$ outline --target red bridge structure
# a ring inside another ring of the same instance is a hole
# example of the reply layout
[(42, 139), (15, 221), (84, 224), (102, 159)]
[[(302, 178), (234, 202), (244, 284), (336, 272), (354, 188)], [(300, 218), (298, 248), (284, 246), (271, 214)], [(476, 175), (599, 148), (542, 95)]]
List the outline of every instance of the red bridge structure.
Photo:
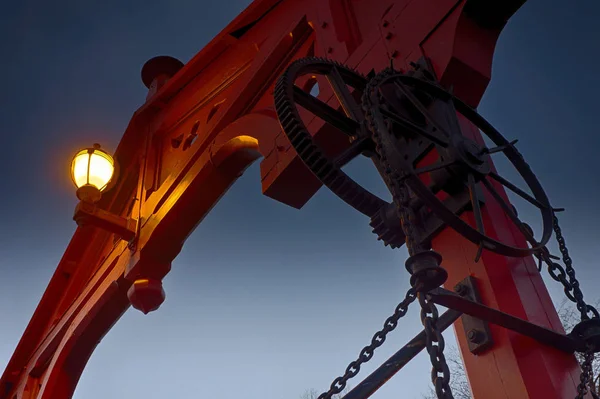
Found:
[[(142, 78), (149, 91), (144, 104), (135, 112), (113, 156), (117, 170), (107, 187), (100, 187), (88, 176), (77, 191), (80, 201), (73, 216), (79, 225), (0, 381), (0, 399), (66, 399), (72, 397), (81, 374), (96, 345), (131, 305), (145, 313), (158, 309), (165, 297), (161, 282), (186, 239), (247, 167), (259, 158), (263, 194), (295, 208), (302, 208), (323, 184), (363, 215), (378, 239), (392, 248), (407, 245), (410, 257), (405, 264), (412, 287), (382, 330), (318, 399), (327, 399), (340, 392), (400, 321), (410, 304), (420, 307), (424, 331), (345, 395), (346, 399), (368, 398), (422, 349), (428, 352), (432, 362), (432, 382), (439, 398), (451, 398), (442, 331), (453, 324), (473, 395), (477, 399), (588, 398), (592, 355), (600, 349), (598, 312), (584, 302), (553, 208), (528, 164), (515, 147), (475, 111), (489, 82), (495, 43), (508, 20), (526, 0), (256, 0), (187, 64), (166, 56), (152, 58), (142, 68)], [(342, 171), (342, 167), (357, 156), (370, 157), (393, 196), (390, 204), (365, 190)], [(566, 335), (541, 276), (544, 265), (581, 312), (582, 322)], [(504, 190), (510, 190), (539, 209), (543, 228), (540, 237), (519, 219)], [(493, 166), (492, 157), (507, 157), (529, 187), (520, 188), (503, 178)], [(554, 233), (559, 242), (564, 266), (545, 248)], [(96, 146), (82, 155), (90, 160), (102, 151)], [(585, 354), (582, 368), (573, 354)], [(449, 308), (440, 315), (435, 304)]]

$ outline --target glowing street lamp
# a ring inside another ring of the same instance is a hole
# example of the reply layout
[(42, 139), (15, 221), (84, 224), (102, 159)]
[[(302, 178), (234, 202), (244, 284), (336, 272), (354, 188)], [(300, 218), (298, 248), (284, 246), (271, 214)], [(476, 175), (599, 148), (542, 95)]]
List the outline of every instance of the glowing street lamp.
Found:
[[(100, 144), (95, 144), (90, 148), (84, 149), (76, 153), (71, 164), (71, 177), (77, 189), (76, 195), (80, 201), (75, 210), (73, 218), (79, 226), (93, 226), (116, 235), (131, 244), (136, 237), (137, 227), (137, 221), (131, 218), (117, 215), (103, 209), (98, 205), (103, 193), (116, 184), (117, 178), (116, 174), (117, 166), (112, 156), (100, 148)], [(165, 293), (160, 280), (144, 278), (140, 278), (135, 280), (127, 291), (127, 295), (133, 307), (140, 310), (146, 314), (157, 309), (165, 301)]]
[(130, 218), (126, 218), (113, 214), (98, 207), (97, 203), (101, 199), (102, 193), (111, 188), (116, 182), (115, 172), (116, 166), (114, 159), (105, 151), (101, 149), (99, 144), (94, 144), (93, 147), (81, 150), (74, 157), (71, 164), (71, 177), (77, 188), (76, 194), (80, 202), (76, 207), (73, 219), (81, 226), (91, 225), (118, 235), (126, 241), (131, 241), (135, 237), (137, 221)]
[(107, 189), (113, 178), (115, 167), (113, 158), (106, 152), (100, 149), (100, 144), (94, 144), (92, 148), (85, 149), (78, 152), (73, 159), (71, 167), (71, 176), (73, 181), (77, 187), (77, 196), (80, 200), (93, 203), (98, 202), (101, 197), (102, 192)]

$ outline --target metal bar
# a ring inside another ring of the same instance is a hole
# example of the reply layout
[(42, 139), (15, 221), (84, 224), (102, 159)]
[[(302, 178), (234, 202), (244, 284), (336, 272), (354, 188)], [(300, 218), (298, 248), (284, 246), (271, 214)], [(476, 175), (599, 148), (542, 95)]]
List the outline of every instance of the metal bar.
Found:
[(349, 147), (334, 159), (334, 164), (341, 168), (347, 164), (362, 153), (362, 151), (366, 148), (371, 138), (364, 138), (356, 141), (352, 143), (350, 147)]
[(490, 172), (489, 176), (527, 201), (533, 205), (541, 209), (546, 209), (550, 207), (543, 204), (535, 198), (530, 195), (503, 177), (494, 172)]
[(568, 353), (573, 353), (580, 346), (576, 340), (566, 335), (558, 333), (554, 331), (500, 311), (462, 297), (456, 294), (451, 291), (440, 288), (436, 288), (427, 294), (430, 300), (437, 304), (501, 326), (529, 337), (541, 343), (555, 348)]
[[(342, 399), (364, 399), (369, 397), (373, 394), (420, 352), (426, 347), (426, 335), (424, 330), (423, 330), (392, 356), (343, 397)], [(442, 332), (456, 321), (463, 313), (450, 309), (441, 315), (438, 320), (438, 327)]]
[(360, 126), (357, 122), (341, 113), (322, 101), (314, 97), (296, 86), (294, 86), (294, 99), (299, 105), (331, 125), (348, 135), (354, 135)]
[(336, 96), (344, 111), (347, 116), (355, 121), (360, 122), (363, 120), (363, 115), (359, 106), (351, 94), (346, 84), (339, 71), (336, 67), (333, 67), (330, 73), (326, 76), (333, 89)]

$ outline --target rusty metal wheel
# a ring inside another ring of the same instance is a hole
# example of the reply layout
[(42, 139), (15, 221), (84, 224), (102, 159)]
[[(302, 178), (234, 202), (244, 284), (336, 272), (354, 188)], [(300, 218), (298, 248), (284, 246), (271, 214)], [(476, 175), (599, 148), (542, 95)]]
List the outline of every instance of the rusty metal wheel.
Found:
[[(473, 109), (433, 80), (420, 78), (388, 69), (373, 79), (365, 90), (363, 102), (373, 133), (379, 135), (382, 150), (394, 173), (399, 175), (423, 204), (437, 215), (449, 226), (471, 241), (479, 246), (478, 258), (483, 248), (507, 256), (524, 257), (542, 249), (552, 236), (553, 209), (541, 185), (529, 166), (514, 145), (506, 139), (484, 118)], [(483, 186), (530, 243), (530, 247), (517, 247), (497, 240), (489, 236), (485, 232), (480, 202), (479, 185)], [(512, 205), (505, 200), (491, 182), (493, 180), (538, 208), (541, 214), (543, 229), (540, 240), (536, 240), (531, 231), (519, 219)], [(436, 194), (442, 188), (453, 196), (467, 189), (477, 227), (472, 227), (444, 204)], [(496, 153), (503, 154), (519, 173), (533, 194), (529, 194), (492, 170), (490, 155)], [(416, 167), (416, 162), (407, 162), (406, 149), (414, 140), (435, 148), (438, 153), (438, 161), (423, 167)], [(462, 114), (496, 145), (492, 149), (482, 146), (462, 135), (456, 113)], [(424, 184), (420, 177), (428, 173), (434, 182), (433, 186)]]

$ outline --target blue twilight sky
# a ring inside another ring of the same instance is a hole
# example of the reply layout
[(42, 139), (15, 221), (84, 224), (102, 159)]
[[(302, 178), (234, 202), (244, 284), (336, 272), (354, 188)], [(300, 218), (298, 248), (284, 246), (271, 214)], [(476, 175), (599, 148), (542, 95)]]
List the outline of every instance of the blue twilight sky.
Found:
[[(167, 300), (159, 311), (146, 316), (130, 309), (95, 351), (75, 393), (77, 399), (168, 397), (230, 399), (238, 398), (297, 399), (307, 388), (325, 389), (371, 338), (408, 288), (404, 250), (390, 251), (375, 240), (365, 219), (324, 189), (300, 212), (261, 196), (258, 169), (253, 166), (192, 235), (165, 281)], [(0, 369), (6, 365), (74, 230), (71, 218), (76, 199), (68, 178), (68, 167), (73, 151), (97, 141), (109, 148), (115, 148), (134, 110), (143, 103), (146, 92), (138, 73), (145, 60), (166, 53), (186, 62), (248, 4), (248, 0), (209, 1), (173, 0), (87, 1), (65, 0), (54, 2), (27, 0), (5, 3), (0, 16), (0, 77), (0, 131), (4, 144), (0, 164), (3, 180), (0, 210)], [(591, 300), (600, 297), (596, 287), (600, 277), (597, 260), (600, 186), (596, 173), (600, 143), (597, 124), (600, 62), (599, 3), (589, 0), (530, 0), (510, 21), (499, 41), (494, 62), (494, 77), (479, 110), (509, 138), (520, 138), (519, 147), (541, 180), (555, 205), (568, 208), (561, 221), (585, 292)], [(375, 395), (380, 399), (415, 398), (428, 389), (429, 363), (423, 353)], [(417, 310), (413, 309), (360, 375), (366, 375), (420, 330)], [(376, 174), (361, 167), (368, 164), (355, 161), (349, 168), (359, 181), (376, 190), (382, 190)], [(548, 282), (556, 303), (561, 303), (561, 289), (552, 281)], [(500, 170), (511, 176), (500, 162)]]

